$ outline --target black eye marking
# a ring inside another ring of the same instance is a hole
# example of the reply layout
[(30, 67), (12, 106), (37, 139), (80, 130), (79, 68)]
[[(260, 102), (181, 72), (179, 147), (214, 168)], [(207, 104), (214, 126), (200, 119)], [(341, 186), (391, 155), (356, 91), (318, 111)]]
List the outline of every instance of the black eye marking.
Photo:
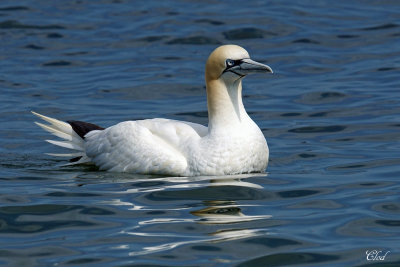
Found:
[[(229, 71), (236, 74), (236, 75), (240, 77), (238, 78), (242, 78), (247, 75), (239, 74), (241, 73), (236, 72), (236, 69), (239, 70), (241, 69), (240, 64), (244, 63), (243, 62), (243, 59), (232, 59), (228, 58), (225, 62), (226, 67), (224, 71), (223, 71), (221, 75)], [(239, 67), (237, 68), (233, 68), (237, 66)]]
[(226, 63), (227, 68), (233, 67), (235, 65), (235, 61), (230, 59), (228, 59), (227, 58)]
[(241, 64), (242, 62), (242, 60), (241, 59), (237, 60), (227, 59), (226, 62), (226, 70), (225, 68), (224, 72), (229, 70), (229, 69), (233, 67)]
[(243, 61), (242, 59), (234, 60), (230, 59), (226, 59), (226, 67), (222, 74), (229, 71), (237, 75), (241, 78), (245, 76), (235, 71), (233, 67), (238, 66), (240, 70), (240, 64), (244, 62)]

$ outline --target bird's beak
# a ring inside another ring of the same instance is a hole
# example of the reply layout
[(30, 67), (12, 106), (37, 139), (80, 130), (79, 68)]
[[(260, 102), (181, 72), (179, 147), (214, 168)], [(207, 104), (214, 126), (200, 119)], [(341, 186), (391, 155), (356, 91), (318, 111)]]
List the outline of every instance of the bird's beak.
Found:
[(231, 71), (242, 76), (244, 76), (251, 73), (273, 73), (273, 71), (269, 66), (255, 61), (248, 58), (246, 59), (242, 59), (240, 64), (229, 69), (229, 71)]

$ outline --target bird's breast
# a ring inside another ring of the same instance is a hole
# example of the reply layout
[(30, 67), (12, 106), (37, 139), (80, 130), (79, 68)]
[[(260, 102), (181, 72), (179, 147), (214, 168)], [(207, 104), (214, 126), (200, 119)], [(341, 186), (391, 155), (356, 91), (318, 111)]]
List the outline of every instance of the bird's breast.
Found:
[(261, 132), (259, 133), (253, 133), (245, 135), (237, 135), (231, 134), (227, 136), (209, 137), (203, 138), (203, 139), (199, 146), (199, 150), (192, 154), (189, 164), (191, 167), (193, 173), (197, 173), (213, 175), (220, 175), (255, 172), (261, 172), (265, 171), (268, 162), (269, 154), (267, 143)]

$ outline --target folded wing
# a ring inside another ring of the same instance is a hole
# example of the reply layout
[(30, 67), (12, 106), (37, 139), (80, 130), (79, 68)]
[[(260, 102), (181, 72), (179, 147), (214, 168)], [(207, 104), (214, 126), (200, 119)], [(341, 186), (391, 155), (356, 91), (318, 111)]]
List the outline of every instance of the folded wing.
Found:
[(192, 147), (207, 133), (207, 128), (198, 124), (182, 122), (164, 119), (151, 119), (153, 120), (129, 121), (123, 122), (101, 131), (91, 131), (85, 137), (85, 145), (86, 155), (98, 166), (103, 170), (122, 172), (126, 172), (168, 174), (182, 175), (188, 167), (187, 158), (191, 152)]

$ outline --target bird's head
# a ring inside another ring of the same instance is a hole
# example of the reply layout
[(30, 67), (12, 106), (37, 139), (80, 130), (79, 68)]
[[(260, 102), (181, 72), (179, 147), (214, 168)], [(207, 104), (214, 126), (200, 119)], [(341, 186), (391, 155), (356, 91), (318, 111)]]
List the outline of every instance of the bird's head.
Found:
[(255, 61), (251, 59), (247, 51), (243, 48), (239, 46), (235, 45), (224, 45), (215, 49), (210, 55), (207, 61), (206, 66), (206, 80), (209, 81), (221, 79), (233, 82), (244, 77), (248, 74), (253, 73), (273, 73), (272, 69), (268, 66), (264, 64)]

